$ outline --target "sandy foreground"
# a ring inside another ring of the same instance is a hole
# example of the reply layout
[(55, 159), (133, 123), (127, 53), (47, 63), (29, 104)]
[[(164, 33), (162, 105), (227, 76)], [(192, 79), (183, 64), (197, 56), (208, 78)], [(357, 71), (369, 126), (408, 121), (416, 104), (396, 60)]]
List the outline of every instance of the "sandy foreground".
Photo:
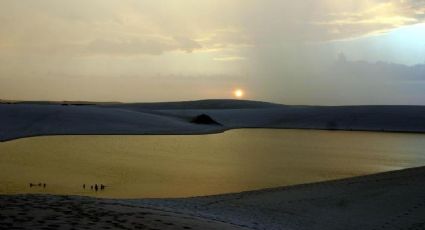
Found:
[(150, 199), (132, 200), (102, 199), (72, 196), (30, 195), (0, 196), (0, 229), (7, 229), (269, 229), (327, 229), (399, 229), (420, 230), (425, 229), (425, 167), (421, 167), (341, 180), (232, 194), (181, 199)]
[(81, 197), (52, 196), (34, 195), (28, 195), (24, 196), (1, 196), (0, 229), (152, 229), (203, 229), (207, 230), (218, 229), (243, 229), (232, 225), (170, 212), (166, 212), (158, 210), (130, 205), (119, 204), (111, 201)]

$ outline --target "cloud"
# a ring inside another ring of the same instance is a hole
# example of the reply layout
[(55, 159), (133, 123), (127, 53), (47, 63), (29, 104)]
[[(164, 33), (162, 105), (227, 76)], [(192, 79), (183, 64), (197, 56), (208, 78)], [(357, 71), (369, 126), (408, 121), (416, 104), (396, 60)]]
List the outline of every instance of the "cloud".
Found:
[(142, 39), (135, 39), (127, 41), (118, 41), (103, 39), (97, 39), (93, 41), (88, 44), (85, 50), (87, 55), (99, 55), (122, 56), (145, 55), (160, 55), (166, 52), (179, 50), (187, 52), (191, 52), (196, 49), (200, 49), (201, 45), (195, 41), (188, 38), (183, 37), (171, 38), (160, 38), (156, 38)]
[(293, 1), (271, 0), (269, 1), (246, 1), (241, 7), (238, 15), (239, 19), (234, 21), (250, 40), (255, 41), (255, 44), (274, 44), (284, 42), (304, 42), (327, 41), (342, 39), (348, 39), (373, 34), (386, 32), (393, 29), (404, 26), (418, 23), (425, 22), (425, 1), (375, 0), (342, 1), (338, 0), (315, 0)]
[(174, 37), (174, 39), (177, 43), (178, 48), (187, 52), (192, 52), (197, 49), (201, 49), (202, 47), (202, 45), (198, 43), (198, 42), (186, 37), (182, 36), (176, 36), (178, 37)]
[(336, 76), (352, 76), (353, 79), (361, 79), (365, 80), (380, 79), (383, 83), (385, 80), (396, 81), (425, 81), (425, 64), (419, 64), (411, 66), (400, 64), (391, 63), (385, 62), (379, 62), (353, 61), (347, 61), (344, 55), (341, 55), (338, 61), (330, 69), (332, 73)]
[(241, 61), (246, 59), (245, 57), (233, 56), (228, 56), (224, 57), (216, 57), (212, 59), (215, 61), (230, 62), (237, 61)]
[[(153, 0), (136, 1), (132, 0), (93, 0), (89, 2), (81, 0), (68, 1), (62, 0), (42, 0), (23, 3), (19, 1), (6, 0), (1, 2), (0, 13), (0, 42), (12, 47), (39, 47), (35, 49), (60, 49), (60, 44), (82, 44), (91, 42), (90, 51), (106, 54), (119, 54), (117, 48), (123, 48), (121, 54), (132, 55), (141, 54), (156, 55), (171, 51), (180, 50), (188, 52), (199, 51), (218, 51), (236, 49), (243, 47), (276, 44), (284, 42), (308, 42), (344, 39), (385, 32), (398, 27), (418, 23), (425, 22), (425, 2), (420, 0), (366, 0), (350, 1), (328, 0), (308, 0), (300, 1), (278, 0), (261, 1), (257, 0), (237, 0), (229, 2), (224, 0), (186, 1), (164, 0), (161, 4)], [(103, 46), (107, 43), (111, 45), (110, 52)]]
[(344, 39), (387, 32), (393, 29), (408, 25), (410, 25), (425, 22), (425, 1), (405, 0), (385, 0), (365, 1), (361, 0), (353, 3), (362, 6), (354, 11), (355, 7), (347, 5), (348, 9), (340, 11), (331, 11), (321, 20), (311, 21), (311, 24), (323, 29), (328, 32), (324, 39), (327, 40)]
[[(157, 80), (144, 77), (159, 74), (174, 76), (173, 80), (166, 79), (171, 88), (176, 85), (175, 94), (167, 94), (172, 100), (178, 96), (178, 91), (184, 91), (190, 88), (178, 83), (186, 75), (202, 76), (213, 75), (214, 80), (220, 76), (243, 76), (249, 79), (248, 85), (260, 99), (292, 103), (320, 102), (317, 96), (332, 91), (327, 99), (330, 103), (338, 99), (338, 89), (343, 95), (345, 90), (352, 89), (350, 95), (365, 96), (362, 100), (366, 101), (368, 95), (364, 89), (379, 87), (381, 82), (351, 75), (343, 79), (347, 84), (340, 83), (340, 79), (328, 79), (327, 74), (318, 74), (332, 62), (334, 54), (342, 50), (357, 60), (392, 60), (412, 64), (423, 62), (420, 51), (425, 46), (420, 42), (425, 35), (402, 32), (413, 36), (400, 36), (396, 32), (391, 39), (382, 39), (383, 36), (369, 36), (384, 33), (402, 27), (425, 22), (425, 0), (304, 0), (300, 1), (286, 0), (160, 0), (43, 0), (31, 1), (1, 0), (0, 8), (0, 78), (14, 78), (15, 85), (11, 88), (6, 84), (0, 84), (0, 92), (18, 92), (19, 83), (25, 83), (27, 95), (31, 95), (31, 88), (40, 83), (35, 78), (48, 75), (60, 85), (54, 96), (60, 97), (61, 91), (68, 85), (59, 83), (76, 76), (89, 76), (87, 81), (92, 83), (86, 92), (102, 91), (97, 86), (99, 82), (110, 81), (124, 85), (119, 93), (125, 93), (127, 87), (134, 87), (134, 92), (138, 92), (137, 87)], [(118, 78), (125, 75), (136, 76), (138, 84), (129, 84)], [(214, 85), (209, 82), (198, 92), (210, 90)], [(369, 37), (350, 47), (358, 37)], [(77, 94), (81, 84), (76, 80), (74, 89)], [(234, 87), (226, 85), (227, 77), (218, 87)], [(383, 90), (382, 95), (390, 97), (391, 92)], [(235, 84), (243, 80), (238, 79), (228, 84)], [(44, 90), (46, 84), (37, 86)], [(353, 101), (348, 98), (344, 99), (349, 103)], [(348, 74), (342, 70), (339, 75)], [(381, 77), (382, 82), (389, 79)], [(390, 68), (385, 74), (392, 73)], [(419, 52), (413, 55), (413, 49)], [(331, 87), (338, 83), (338, 87)]]

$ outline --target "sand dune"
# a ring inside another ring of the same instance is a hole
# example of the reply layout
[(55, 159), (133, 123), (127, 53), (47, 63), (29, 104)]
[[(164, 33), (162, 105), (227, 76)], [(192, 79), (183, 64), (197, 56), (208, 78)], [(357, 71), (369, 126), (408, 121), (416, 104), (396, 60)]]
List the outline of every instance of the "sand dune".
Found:
[(243, 226), (247, 226), (253, 229), (265, 229), (269, 230), (278, 229), (314, 230), (353, 229), (425, 229), (425, 187), (423, 183), (425, 176), (425, 167), (422, 167), (348, 179), (287, 187), (218, 196), (202, 197), (186, 199), (152, 200), (144, 200), (122, 201), (123, 203), (134, 204), (150, 207), (160, 207), (164, 210), (177, 210), (184, 213)]
[(268, 230), (281, 229), (308, 230), (359, 229), (425, 229), (425, 187), (422, 183), (425, 179), (425, 168), (423, 167), (342, 180), (327, 182), (216, 196), (181, 199), (121, 200), (101, 199), (67, 196), (33, 195), (0, 196), (0, 225), (7, 228), (44, 229), (64, 229), (73, 228), (96, 229), (211, 229), (261, 229)]
[[(281, 128), (380, 131), (413, 132), (425, 132), (425, 106), (343, 106), (335, 107), (313, 106), (287, 106), (262, 102), (229, 100), (206, 100), (204, 101), (157, 103), (139, 103), (131, 104), (115, 103), (93, 104), (23, 103), (0, 104), (0, 141), (32, 136), (49, 135), (84, 134), (197, 134), (221, 132), (225, 130), (237, 128)], [(221, 126), (192, 123), (193, 118), (204, 113), (222, 125)]]
[(112, 201), (80, 197), (52, 196), (28, 195), (26, 196), (18, 196), (0, 197), (0, 229), (89, 229), (147, 229), (151, 230), (160, 229), (168, 230), (175, 229), (229, 230), (246, 229), (239, 226), (206, 219), (148, 208), (139, 207), (131, 205), (118, 204)]

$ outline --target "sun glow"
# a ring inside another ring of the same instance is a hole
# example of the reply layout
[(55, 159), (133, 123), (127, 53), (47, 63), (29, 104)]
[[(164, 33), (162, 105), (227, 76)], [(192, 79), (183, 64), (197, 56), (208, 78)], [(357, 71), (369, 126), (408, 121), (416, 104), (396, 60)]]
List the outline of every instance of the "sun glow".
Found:
[(244, 95), (244, 91), (241, 89), (236, 89), (233, 93), (235, 97), (239, 99), (243, 97)]

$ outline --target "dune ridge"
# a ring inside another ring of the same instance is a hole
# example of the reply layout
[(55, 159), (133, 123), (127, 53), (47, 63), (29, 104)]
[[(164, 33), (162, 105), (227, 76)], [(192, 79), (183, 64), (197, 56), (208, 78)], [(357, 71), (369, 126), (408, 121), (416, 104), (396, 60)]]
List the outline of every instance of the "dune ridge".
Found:
[[(274, 128), (297, 129), (348, 130), (357, 131), (425, 132), (425, 106), (293, 106), (274, 104), (265, 102), (230, 100), (204, 100), (188, 102), (145, 103), (117, 103), (85, 104), (26, 102), (0, 104), (0, 141), (6, 141), (26, 137), (46, 135), (107, 135), (178, 134), (202, 134), (223, 132), (230, 129), (245, 128)], [(195, 124), (191, 122), (195, 117), (204, 114), (222, 125)]]

